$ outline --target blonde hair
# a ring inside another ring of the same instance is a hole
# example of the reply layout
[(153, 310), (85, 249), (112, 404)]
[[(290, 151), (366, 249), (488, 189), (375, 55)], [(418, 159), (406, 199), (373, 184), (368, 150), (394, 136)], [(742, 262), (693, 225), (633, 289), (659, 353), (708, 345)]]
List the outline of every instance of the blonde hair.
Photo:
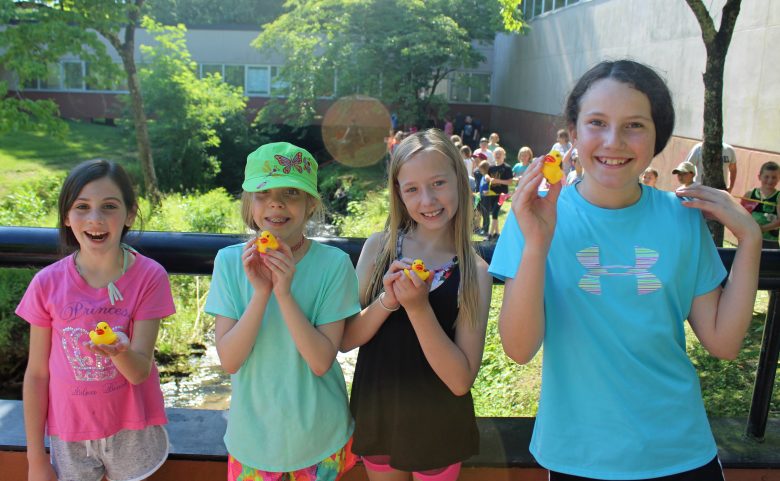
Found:
[[(242, 191), (241, 200), (241, 216), (244, 223), (247, 228), (256, 232), (260, 229), (255, 222), (252, 213), (253, 192)], [(307, 203), (307, 211), (311, 205), (312, 208), (306, 219), (307, 223), (314, 219), (315, 221), (321, 220), (324, 216), (324, 208), (321, 200), (304, 191), (300, 191), (306, 195)]]
[(532, 160), (533, 158), (533, 153), (529, 146), (523, 146), (519, 151), (517, 156), (517, 160), (521, 162), (523, 162), (522, 161), (521, 157), (523, 153), (527, 152), (530, 154), (528, 159)]
[(506, 157), (506, 152), (504, 148), (500, 147), (496, 147), (493, 151), (493, 153), (494, 157), (495, 157), (497, 153), (502, 153), (504, 156), (504, 160)]
[(464, 322), (472, 327), (477, 325), (479, 290), (477, 271), (477, 254), (471, 242), (473, 219), (472, 199), (465, 165), (459, 152), (448, 138), (439, 129), (430, 129), (409, 136), (397, 146), (391, 157), (388, 170), (389, 212), (383, 235), (383, 245), (375, 264), (366, 292), (361, 293), (361, 300), (365, 306), (379, 296), (383, 288), (382, 282), (386, 267), (395, 259), (399, 237), (402, 233), (414, 231), (417, 225), (408, 213), (402, 200), (398, 180), (399, 171), (404, 164), (420, 152), (438, 152), (448, 159), (455, 173), (458, 203), (456, 212), (450, 224), (460, 271), (460, 284), (458, 290), (459, 313), (456, 326)]

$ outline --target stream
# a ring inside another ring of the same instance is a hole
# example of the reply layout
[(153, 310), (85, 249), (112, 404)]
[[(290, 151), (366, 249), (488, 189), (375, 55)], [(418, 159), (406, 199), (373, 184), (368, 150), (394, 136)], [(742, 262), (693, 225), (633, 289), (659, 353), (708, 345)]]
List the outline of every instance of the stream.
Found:
[[(184, 378), (176, 378), (161, 385), (166, 407), (220, 410), (225, 410), (229, 408), (231, 392), (230, 377), (220, 366), (215, 345), (211, 341), (203, 356), (190, 358), (190, 363), (193, 368), (193, 374)], [(342, 368), (347, 385), (350, 386), (353, 378), (358, 349), (345, 353), (339, 353), (336, 358)]]

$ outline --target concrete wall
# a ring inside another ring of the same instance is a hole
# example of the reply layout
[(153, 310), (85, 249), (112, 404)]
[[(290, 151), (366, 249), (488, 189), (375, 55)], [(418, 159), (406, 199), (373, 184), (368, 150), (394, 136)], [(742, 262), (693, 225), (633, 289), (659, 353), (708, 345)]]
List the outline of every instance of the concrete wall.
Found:
[[(684, 0), (590, 0), (531, 19), (529, 35), (498, 35), (495, 45), (493, 104), (499, 109), (517, 111), (516, 116), (528, 119), (538, 114), (543, 127), (532, 127), (536, 134), (530, 135), (519, 130), (529, 128), (524, 121), (519, 126), (503, 127), (502, 137), (512, 143), (553, 144), (555, 129), (561, 124), (549, 117), (560, 115), (567, 93), (582, 73), (599, 61), (606, 59), (631, 58), (653, 66), (665, 77), (673, 94), (678, 118), (674, 136), (686, 139), (702, 138), (703, 87), (702, 76), (705, 66), (706, 54), (698, 23)], [(780, 87), (780, 0), (743, 0), (726, 63), (724, 98), (724, 141), (742, 149), (780, 153)], [(716, 12), (715, 25), (719, 25), (723, 0), (711, 0), (710, 12)], [(553, 136), (543, 139), (537, 136), (550, 132)]]

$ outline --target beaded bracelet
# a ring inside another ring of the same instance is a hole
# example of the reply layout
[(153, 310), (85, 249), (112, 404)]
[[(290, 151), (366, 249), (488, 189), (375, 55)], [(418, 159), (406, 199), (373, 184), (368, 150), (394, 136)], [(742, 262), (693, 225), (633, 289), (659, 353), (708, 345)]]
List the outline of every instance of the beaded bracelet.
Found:
[(383, 298), (386, 292), (382, 292), (378, 298), (379, 303), (384, 310), (391, 312), (397, 311), (400, 307), (400, 305), (393, 309), (388, 308), (383, 302)]

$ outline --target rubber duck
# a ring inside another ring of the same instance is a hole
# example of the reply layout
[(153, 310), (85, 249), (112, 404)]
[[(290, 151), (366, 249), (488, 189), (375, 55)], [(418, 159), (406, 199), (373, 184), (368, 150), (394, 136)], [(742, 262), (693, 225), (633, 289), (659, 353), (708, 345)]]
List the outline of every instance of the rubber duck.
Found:
[[(411, 266), (411, 270), (414, 271), (421, 280), (426, 281), (430, 275), (430, 271), (426, 270), (424, 262), (420, 259), (415, 259)], [(410, 270), (408, 269), (404, 269), (405, 274), (411, 279)]]
[(89, 336), (94, 345), (107, 345), (112, 344), (117, 341), (117, 336), (112, 330), (108, 323), (100, 321), (97, 325), (95, 330), (90, 331)]
[(545, 179), (551, 184), (557, 183), (563, 178), (562, 163), (563, 158), (560, 152), (556, 150), (553, 150), (543, 158), (542, 173)]
[(278, 241), (272, 233), (268, 231), (262, 231), (259, 235), (255, 242), (256, 247), (258, 252), (265, 253), (269, 249), (273, 250), (277, 250), (279, 247)]

